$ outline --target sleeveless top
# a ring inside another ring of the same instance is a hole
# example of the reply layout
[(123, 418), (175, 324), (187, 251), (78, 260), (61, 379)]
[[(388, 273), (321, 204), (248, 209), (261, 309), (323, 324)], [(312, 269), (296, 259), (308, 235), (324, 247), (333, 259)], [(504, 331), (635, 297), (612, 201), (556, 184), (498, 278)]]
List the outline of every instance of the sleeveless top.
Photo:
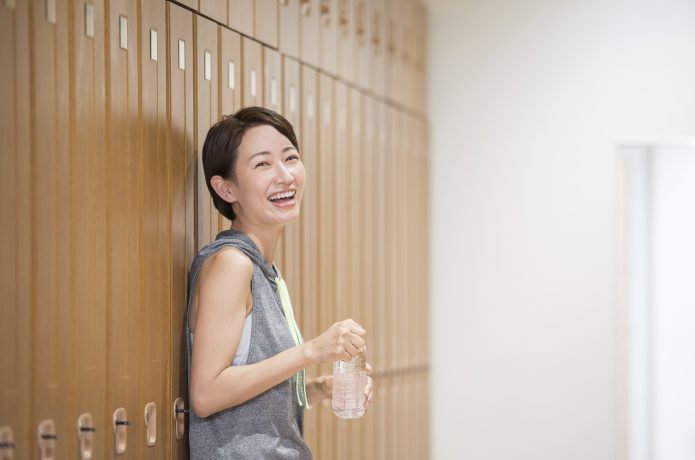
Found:
[[(313, 456), (303, 439), (303, 410), (299, 403), (294, 381), (295, 375), (274, 387), (241, 404), (202, 418), (190, 410), (189, 427), (190, 460), (227, 459), (311, 460)], [(251, 288), (253, 300), (251, 332), (247, 364), (260, 362), (294, 346), (294, 340), (284, 315), (275, 280), (276, 272), (264, 259), (253, 241), (244, 233), (229, 229), (218, 234), (216, 240), (202, 248), (194, 260), (189, 275), (188, 305), (185, 326), (188, 345), (188, 376), (190, 384), (190, 368), (193, 346), (189, 322), (190, 309), (200, 270), (207, 257), (226, 247), (233, 247), (243, 252), (254, 263)]]

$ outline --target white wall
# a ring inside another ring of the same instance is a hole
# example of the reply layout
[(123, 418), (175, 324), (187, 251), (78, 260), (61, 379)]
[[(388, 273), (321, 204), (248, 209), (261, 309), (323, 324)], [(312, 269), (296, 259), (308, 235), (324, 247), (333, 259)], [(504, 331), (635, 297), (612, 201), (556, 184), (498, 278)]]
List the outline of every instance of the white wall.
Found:
[(695, 135), (695, 2), (688, 0), (633, 1), (601, 0), (429, 0), (429, 112), (431, 127), (431, 224), (432, 459), (599, 460), (616, 458), (615, 298), (616, 294), (616, 145), (623, 140), (656, 139)]

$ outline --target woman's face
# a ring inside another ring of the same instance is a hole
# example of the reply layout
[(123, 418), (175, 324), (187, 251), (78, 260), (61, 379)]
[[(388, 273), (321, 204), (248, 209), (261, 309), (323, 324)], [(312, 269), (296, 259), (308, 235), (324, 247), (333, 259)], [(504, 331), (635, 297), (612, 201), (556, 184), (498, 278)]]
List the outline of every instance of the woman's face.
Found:
[(233, 207), (238, 219), (256, 225), (282, 225), (294, 221), (299, 215), (305, 180), (305, 170), (297, 151), (288, 138), (271, 126), (262, 125), (248, 129), (240, 143), (235, 171), (235, 180), (229, 185), (234, 195)]

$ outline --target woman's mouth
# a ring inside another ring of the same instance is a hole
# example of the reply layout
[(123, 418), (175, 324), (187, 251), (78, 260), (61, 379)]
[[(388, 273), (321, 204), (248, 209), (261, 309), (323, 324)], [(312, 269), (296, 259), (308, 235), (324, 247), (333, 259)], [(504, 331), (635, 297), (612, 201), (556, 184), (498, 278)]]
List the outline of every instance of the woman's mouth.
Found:
[(291, 191), (282, 192), (271, 195), (268, 199), (275, 204), (280, 205), (285, 204), (289, 204), (294, 201), (295, 196), (296, 192), (293, 190), (289, 190)]

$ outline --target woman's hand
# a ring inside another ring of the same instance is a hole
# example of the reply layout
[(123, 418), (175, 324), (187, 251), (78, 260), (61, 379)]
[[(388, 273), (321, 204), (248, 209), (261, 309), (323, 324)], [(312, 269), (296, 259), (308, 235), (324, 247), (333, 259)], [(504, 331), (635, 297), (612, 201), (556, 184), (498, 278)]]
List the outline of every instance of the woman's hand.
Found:
[(333, 324), (329, 329), (319, 336), (312, 340), (303, 344), (305, 355), (311, 364), (331, 363), (337, 361), (350, 361), (352, 357), (357, 355), (358, 351), (364, 347), (365, 343), (364, 337), (367, 333), (359, 324), (349, 319)]
[[(311, 381), (307, 388), (307, 393), (310, 405), (313, 405), (323, 400), (332, 398), (333, 384), (333, 375), (325, 375), (316, 378)], [(364, 406), (366, 411), (372, 401), (374, 392), (373, 379), (367, 374), (365, 388), (363, 395)], [(367, 362), (366, 367), (366, 373), (371, 373), (372, 369), (371, 365)]]
[[(365, 412), (373, 400), (373, 380), (368, 374), (366, 377), (367, 382), (365, 386), (364, 397), (365, 397), (364, 404)], [(367, 362), (366, 367), (367, 374), (371, 373), (372, 369), (371, 365)]]

